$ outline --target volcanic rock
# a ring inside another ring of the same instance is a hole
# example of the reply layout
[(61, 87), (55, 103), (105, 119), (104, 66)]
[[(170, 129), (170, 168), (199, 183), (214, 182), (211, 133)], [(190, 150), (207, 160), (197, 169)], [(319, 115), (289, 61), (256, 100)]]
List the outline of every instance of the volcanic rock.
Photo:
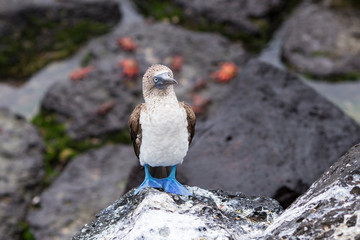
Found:
[(281, 214), (282, 210), (281, 206), (274, 200), (264, 197), (247, 197), (241, 193), (231, 194), (219, 190), (215, 191), (210, 191), (195, 187), (188, 187), (193, 196), (180, 196), (171, 194), (150, 188), (141, 191), (138, 195), (134, 195), (134, 190), (129, 191), (128, 193), (111, 205), (96, 215), (96, 219), (83, 227), (73, 240), (118, 239), (170, 239), (174, 240), (179, 239), (237, 239), (246, 238), (255, 233), (261, 232), (275, 219)]
[(36, 239), (44, 239), (63, 240), (71, 238), (81, 226), (90, 221), (94, 214), (114, 201), (121, 195), (125, 187), (127, 177), (131, 167), (135, 162), (132, 148), (120, 145), (106, 146), (98, 150), (92, 150), (73, 159), (51, 186), (40, 195), (40, 206), (29, 211), (27, 218), (30, 228)]
[(349, 78), (359, 78), (360, 74), (360, 64), (359, 60), (360, 56), (360, 9), (356, 8), (336, 8), (319, 3), (315, 4), (310, 1), (303, 4), (287, 22), (285, 37), (282, 51), (284, 60), (293, 68), (299, 72), (309, 74), (311, 77), (349, 80)]
[(278, 218), (266, 229), (263, 239), (287, 239), (291, 238), (304, 239), (359, 239), (360, 235), (360, 143), (352, 148), (325, 172), (310, 188), (304, 195), (299, 198)]
[(44, 174), (43, 168), (42, 153), (44, 149), (44, 145), (35, 128), (30, 124), (20, 117), (14, 115), (7, 110), (1, 109), (0, 112), (0, 218), (1, 222), (0, 227), (0, 239), (4, 240), (17, 239), (17, 235), (19, 230), (19, 223), (24, 220), (27, 209), (38, 189)]
[(262, 29), (260, 28), (266, 24), (270, 24), (274, 14), (279, 12), (287, 1), (279, 0), (264, 1), (258, 0), (234, 0), (230, 1), (214, 0), (205, 1), (197, 0), (192, 1), (180, 0), (171, 0), (183, 8), (185, 16), (196, 21), (201, 22), (203, 17), (211, 23), (215, 23), (224, 25), (226, 29), (234, 34), (240, 34), (239, 33), (250, 35), (260, 35)]
[(220, 103), (214, 112), (195, 135), (192, 145), (184, 162), (178, 169), (188, 185), (195, 185), (210, 189), (215, 189), (219, 188), (225, 191), (241, 191), (246, 194), (272, 196), (286, 206), (302, 193), (350, 147), (360, 140), (360, 127), (349, 117), (306, 85), (294, 75), (278, 69), (260, 61), (254, 60), (244, 67), (239, 76), (234, 80), (236, 84), (228, 95), (227, 99)]

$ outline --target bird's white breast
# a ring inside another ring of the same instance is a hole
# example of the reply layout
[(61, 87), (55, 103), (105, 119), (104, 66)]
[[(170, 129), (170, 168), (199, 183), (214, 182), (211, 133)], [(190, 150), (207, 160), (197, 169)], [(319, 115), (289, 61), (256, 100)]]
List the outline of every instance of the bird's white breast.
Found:
[(188, 151), (188, 141), (187, 118), (185, 110), (181, 107), (177, 101), (176, 102), (166, 103), (159, 103), (151, 106), (147, 106), (145, 110), (141, 111), (140, 118), (140, 122), (142, 130), (142, 141), (140, 149), (140, 154), (139, 156), (141, 165), (148, 164), (153, 167), (158, 166), (170, 166), (182, 163), (183, 159)]

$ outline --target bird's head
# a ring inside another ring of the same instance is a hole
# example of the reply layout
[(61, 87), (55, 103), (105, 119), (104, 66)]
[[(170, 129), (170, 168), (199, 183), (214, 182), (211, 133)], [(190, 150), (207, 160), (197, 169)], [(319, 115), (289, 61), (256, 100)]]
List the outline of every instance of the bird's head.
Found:
[(170, 68), (166, 66), (158, 64), (154, 64), (156, 65), (153, 65), (148, 69), (144, 75), (143, 80), (143, 89), (144, 97), (146, 98), (147, 96), (154, 95), (166, 95), (173, 91), (173, 84), (177, 84), (177, 82), (173, 77), (173, 73)]

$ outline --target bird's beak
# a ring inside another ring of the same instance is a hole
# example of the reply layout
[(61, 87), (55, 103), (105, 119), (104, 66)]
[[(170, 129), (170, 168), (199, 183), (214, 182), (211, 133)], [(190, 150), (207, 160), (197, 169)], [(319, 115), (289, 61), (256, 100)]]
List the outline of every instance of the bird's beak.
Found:
[(161, 73), (163, 74), (156, 75), (153, 79), (156, 88), (162, 90), (166, 89), (169, 85), (177, 84), (177, 81), (174, 79), (170, 77), (169, 73)]
[(163, 80), (162, 84), (165, 85), (169, 85), (178, 84), (178, 83), (175, 79), (168, 77), (164, 77)]

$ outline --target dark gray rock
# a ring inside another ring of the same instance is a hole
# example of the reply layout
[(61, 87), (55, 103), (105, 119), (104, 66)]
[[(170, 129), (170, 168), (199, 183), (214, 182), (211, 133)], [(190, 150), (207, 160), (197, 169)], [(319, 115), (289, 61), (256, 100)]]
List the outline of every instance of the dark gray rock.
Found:
[[(80, 81), (67, 81), (54, 86), (46, 95), (42, 102), (42, 107), (58, 113), (66, 123), (68, 134), (74, 138), (80, 138), (99, 135), (127, 128), (128, 117), (136, 104), (142, 102), (141, 79), (146, 70), (151, 64), (160, 63), (171, 66), (172, 57), (179, 54), (183, 57), (184, 63), (181, 69), (175, 73), (175, 77), (180, 83), (176, 88), (178, 99), (191, 104), (194, 85), (199, 79), (207, 79), (207, 86), (201, 90), (202, 96), (210, 98), (215, 103), (224, 98), (231, 88), (231, 84), (219, 84), (211, 81), (209, 75), (217, 70), (220, 64), (227, 61), (234, 61), (239, 68), (244, 65), (249, 57), (240, 45), (231, 43), (222, 37), (214, 34), (197, 33), (167, 24), (150, 24), (142, 22), (123, 25), (104, 38), (101, 44), (88, 48), (90, 58), (89, 64), (95, 67), (95, 71)], [(135, 79), (128, 81), (122, 72), (122, 68), (118, 66), (119, 61), (129, 58), (136, 59), (139, 65), (139, 73)], [(137, 45), (136, 51), (132, 52), (125, 51), (118, 46), (117, 41), (118, 37), (131, 37)], [(110, 111), (102, 115), (96, 114), (97, 109), (107, 102), (113, 102), (114, 106)]]
[(286, 206), (302, 193), (351, 146), (355, 143), (360, 141), (360, 128), (355, 122), (336, 107), (320, 96), (295, 76), (264, 63), (254, 60), (249, 63), (235, 80), (236, 84), (226, 100), (219, 104), (215, 112), (195, 135), (194, 141), (184, 162), (178, 169), (181, 174), (185, 176), (185, 183), (211, 189), (219, 188), (226, 191), (241, 191), (246, 194), (272, 196)]
[(210, 0), (206, 1), (196, 0), (191, 1), (183, 0), (171, 0), (175, 3), (181, 6), (184, 10), (185, 16), (199, 22), (204, 21), (200, 18), (206, 18), (210, 22), (224, 25), (225, 28), (234, 34), (239, 34), (239, 33), (258, 36), (264, 30), (260, 28), (270, 23), (274, 15), (276, 16), (285, 4), (287, 2), (283, 0), (272, 0), (268, 1), (254, 0), (229, 0), (225, 1), (221, 0)]
[(89, 239), (208, 239), (358, 239), (360, 231), (360, 143), (352, 148), (325, 172), (310, 188), (306, 193), (299, 198), (287, 209), (283, 213), (277, 202), (269, 198), (259, 197), (247, 197), (241, 193), (229, 194), (222, 191), (210, 191), (195, 187), (189, 187), (193, 196), (189, 197), (173, 195), (154, 189), (149, 188), (144, 190), (137, 195), (133, 195), (134, 190), (130, 191), (120, 199), (99, 213), (91, 223), (85, 225), (77, 235), (73, 237), (74, 240)]
[(263, 239), (290, 239), (294, 238), (299, 239), (358, 239), (360, 235), (360, 144), (353, 147), (324, 173), (310, 188), (304, 195), (299, 198), (278, 218), (266, 229)]
[(129, 192), (110, 206), (99, 213), (94, 221), (84, 226), (77, 235), (73, 237), (74, 240), (117, 239), (214, 239), (243, 239), (250, 238), (251, 235), (261, 232), (282, 213), (282, 207), (274, 200), (264, 197), (248, 197), (240, 193), (232, 194), (221, 191), (210, 191), (195, 187), (189, 187), (190, 192), (192, 193), (192, 197), (174, 195), (151, 188), (146, 189), (134, 196), (134, 190)]
[(66, 167), (62, 173), (49, 188), (42, 193), (40, 197), (40, 207), (31, 209), (27, 216), (30, 228), (36, 239), (69, 239), (75, 234), (78, 229), (91, 219), (94, 214), (114, 201), (121, 195), (125, 187), (129, 171), (131, 167), (135, 162), (135, 158), (131, 147), (118, 145), (106, 146), (98, 150), (92, 150), (84, 154), (73, 159)]
[(19, 222), (24, 220), (27, 209), (41, 182), (44, 173), (43, 169), (42, 154), (44, 146), (42, 141), (34, 127), (23, 119), (10, 113), (9, 111), (0, 109), (0, 223), (0, 239), (3, 240), (15, 239), (19, 230)]
[(306, 73), (318, 78), (341, 78), (345, 80), (348, 78), (353, 78), (360, 75), (360, 16), (360, 9), (334, 8), (320, 4), (304, 3), (294, 14), (287, 23), (285, 37), (282, 52), (283, 57), (297, 72)]
[[(79, 139), (92, 136), (100, 136), (104, 134), (122, 130), (127, 124), (128, 117), (133, 108), (134, 97), (127, 91), (121, 83), (117, 73), (109, 71), (105, 72), (101, 71), (97, 71), (89, 76), (85, 81), (69, 81), (61, 82), (53, 85), (46, 94), (42, 102), (42, 107), (46, 109), (54, 111), (66, 124), (69, 136), (75, 139)], [(101, 108), (107, 105), (109, 106), (107, 112), (101, 113)]]

